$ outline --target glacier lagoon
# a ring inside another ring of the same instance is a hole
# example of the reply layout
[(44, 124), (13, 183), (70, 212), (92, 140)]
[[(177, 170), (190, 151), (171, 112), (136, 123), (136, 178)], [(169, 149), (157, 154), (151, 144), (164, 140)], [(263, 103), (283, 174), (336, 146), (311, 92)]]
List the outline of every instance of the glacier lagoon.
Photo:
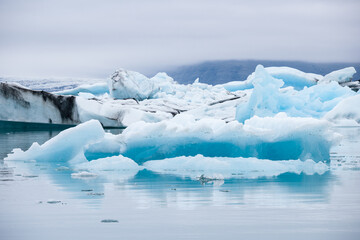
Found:
[[(340, 239), (357, 237), (359, 191), (356, 187), (359, 182), (359, 137), (360, 109), (356, 107), (360, 100), (359, 95), (343, 84), (350, 81), (356, 69), (348, 68), (330, 73), (324, 76), (305, 73), (291, 68), (264, 68), (259, 65), (247, 80), (212, 86), (196, 81), (189, 85), (181, 85), (162, 72), (150, 79), (138, 73), (124, 70), (117, 71), (107, 83), (97, 83), (54, 93), (33, 91), (16, 84), (1, 84), (0, 100), (4, 109), (0, 118), (7, 120), (37, 121), (43, 124), (69, 124), (78, 126), (62, 131), (1, 131), (1, 181), (4, 195), (1, 199), (4, 211), (3, 230), (9, 239), (38, 238), (99, 238), (103, 236), (115, 238), (191, 238), (196, 239), (240, 236), (251, 240), (266, 237), (288, 239), (289, 233), (293, 238)], [(102, 127), (128, 127), (124, 130), (106, 130)]]
[[(268, 238), (287, 239), (356, 239), (360, 232), (359, 226), (360, 222), (360, 148), (360, 127), (338, 127), (334, 129), (345, 136), (338, 145), (331, 148), (329, 170), (320, 174), (284, 173), (274, 177), (262, 177), (250, 179), (233, 178), (214, 180), (204, 180), (145, 170), (134, 173), (109, 172), (101, 176), (76, 176), (69, 165), (50, 160), (41, 162), (29, 161), (1, 161), (0, 189), (1, 193), (0, 203), (1, 209), (0, 226), (2, 239), (120, 239), (185, 239), (212, 239), (236, 237), (250, 239)], [(55, 136), (59, 131), (21, 131), (19, 132), (1, 132), (0, 137), (0, 158), (3, 159), (15, 146), (26, 150), (35, 141), (42, 143)]]

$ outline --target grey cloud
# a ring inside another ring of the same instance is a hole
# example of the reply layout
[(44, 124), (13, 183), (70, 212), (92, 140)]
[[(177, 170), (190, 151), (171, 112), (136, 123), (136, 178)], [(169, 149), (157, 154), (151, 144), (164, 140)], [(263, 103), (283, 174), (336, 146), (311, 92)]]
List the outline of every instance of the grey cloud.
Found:
[(110, 74), (115, 68), (123, 67), (145, 72), (180, 64), (186, 64), (204, 60), (221, 59), (273, 59), (319, 61), (360, 61), (360, 47), (358, 43), (360, 39), (359, 16), (360, 5), (359, 1), (344, 0), (316, 1), (312, 0), (294, 1), (277, 0), (273, 1), (260, 0), (250, 1), (122, 1), (66, 1), (11, 1), (1, 0), (0, 5), (0, 75), (73, 75), (86, 76)]

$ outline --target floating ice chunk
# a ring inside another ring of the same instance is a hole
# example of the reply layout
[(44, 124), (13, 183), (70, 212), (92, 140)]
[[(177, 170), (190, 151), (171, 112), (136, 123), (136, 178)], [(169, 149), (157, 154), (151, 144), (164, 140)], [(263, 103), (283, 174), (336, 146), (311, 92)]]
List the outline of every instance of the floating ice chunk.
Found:
[(335, 123), (339, 125), (356, 125), (360, 124), (360, 94), (351, 97), (349, 97), (343, 100), (324, 116), (324, 118)]
[(173, 117), (172, 112), (177, 112), (169, 107), (168, 109), (164, 109), (165, 104), (160, 101), (156, 102), (147, 103), (145, 100), (138, 104), (134, 99), (122, 100), (106, 100), (86, 99), (81, 97), (77, 97), (76, 102), (78, 109), (80, 121), (83, 122), (93, 119), (99, 120), (104, 126), (121, 127), (125, 127), (133, 123), (139, 121), (152, 122), (156, 122)]
[(119, 143), (116, 139), (116, 135), (114, 135), (110, 133), (105, 133), (104, 137), (93, 143), (87, 145), (84, 149), (84, 155), (88, 161), (94, 160), (107, 157), (118, 156), (120, 153), (121, 143)]
[(111, 108), (109, 109), (108, 105), (104, 104), (101, 102), (94, 99), (88, 99), (81, 97), (77, 97), (76, 99), (76, 103), (79, 115), (79, 118), (81, 122), (85, 122), (91, 120), (91, 119), (95, 119), (101, 122), (103, 126), (123, 127), (123, 124), (121, 123), (122, 115), (122, 111), (117, 108)]
[(114, 73), (111, 77), (108, 82), (109, 91), (111, 96), (115, 98), (120, 99), (134, 98), (138, 100), (143, 100), (149, 98), (153, 95), (155, 91), (155, 87), (153, 81), (150, 80), (145, 76), (139, 73), (122, 69), (120, 69)]
[(23, 151), (19, 149), (13, 150), (13, 153), (7, 156), (6, 160), (34, 160), (41, 161), (43, 160), (60, 162), (58, 161), (68, 161), (82, 153), (85, 146), (89, 144), (97, 141), (103, 137), (105, 133), (101, 125), (97, 120), (91, 120), (75, 127), (67, 129), (61, 132), (56, 136), (41, 145), (35, 142), (27, 151)]
[(153, 82), (156, 90), (155, 94), (160, 92), (163, 93), (173, 95), (176, 93), (177, 87), (178, 86), (180, 86), (174, 79), (169, 76), (164, 72), (159, 72), (161, 73), (158, 73), (153, 77), (149, 80)]
[[(321, 75), (310, 73), (306, 73), (296, 69), (288, 67), (267, 67), (265, 69), (271, 77), (282, 80), (285, 83), (281, 86), (286, 87), (291, 86), (297, 90), (301, 90), (305, 87), (309, 87), (315, 85), (320, 80), (324, 77)], [(249, 76), (245, 81), (234, 81), (226, 83), (222, 85), (225, 89), (232, 92), (242, 90), (250, 89), (254, 87), (253, 82), (256, 77), (256, 71)]]
[(117, 181), (122, 181), (130, 179), (134, 177), (138, 172), (138, 171), (144, 169), (132, 160), (126, 157), (119, 155), (121, 156), (115, 156), (93, 160), (91, 161), (78, 164), (75, 165), (75, 169), (79, 171), (85, 171), (83, 170), (89, 171), (96, 174), (109, 180), (119, 182)]
[(86, 171), (82, 171), (77, 173), (72, 173), (71, 176), (73, 178), (96, 178), (98, 175), (94, 173)]
[(100, 221), (103, 223), (118, 223), (119, 221), (115, 219), (104, 219)]
[(72, 95), (76, 96), (80, 94), (81, 93), (90, 93), (96, 96), (102, 95), (106, 93), (109, 93), (109, 89), (107, 84), (106, 82), (102, 82), (100, 83), (81, 85), (75, 88), (71, 89), (64, 90), (56, 92), (55, 93), (55, 94), (64, 95)]
[(339, 83), (343, 83), (348, 82), (352, 80), (353, 76), (356, 72), (355, 68), (353, 67), (350, 67), (342, 69), (335, 71), (334, 71), (324, 76), (325, 77), (321, 79), (320, 83), (328, 83), (334, 81)]
[(96, 98), (95, 95), (93, 95), (92, 93), (82, 92), (81, 92), (77, 95), (79, 96), (86, 99), (92, 99)]
[(63, 201), (59, 200), (50, 199), (46, 202), (49, 204), (58, 204), (62, 202)]
[(212, 158), (199, 155), (192, 157), (179, 157), (161, 160), (148, 161), (143, 164), (145, 168), (152, 171), (161, 173), (178, 175), (184, 177), (189, 177), (193, 179), (199, 179), (199, 177), (210, 179), (214, 179), (218, 176), (221, 176), (226, 179), (231, 178), (247, 178), (270, 177), (277, 176), (284, 173), (294, 173), (298, 174), (303, 173), (310, 175), (317, 174), (322, 174), (330, 169), (325, 163), (321, 162), (317, 163), (309, 159), (305, 161), (297, 160), (275, 161), (253, 158), (237, 158), (215, 157)]
[(272, 77), (264, 68), (262, 65), (258, 65), (256, 68), (252, 83), (254, 85), (254, 89), (252, 93), (248, 103), (244, 104), (238, 105), (236, 115), (236, 119), (241, 122), (248, 119), (254, 115), (261, 116), (273, 116), (277, 112), (281, 111), (283, 107), (282, 104), (286, 104), (286, 96), (280, 93), (279, 89), (284, 85), (283, 81)]
[(297, 90), (301, 90), (305, 87), (309, 87), (315, 85), (316, 85), (317, 82), (323, 78), (323, 76), (318, 74), (311, 73), (307, 73), (300, 71), (300, 70), (288, 67), (268, 67), (264, 69), (266, 69), (272, 77), (279, 79), (281, 79), (284, 83), (284, 87), (292, 86), (293, 88)]
[(75, 169), (80, 170), (86, 170), (94, 172), (95, 171), (131, 171), (136, 170), (136, 172), (141, 169), (143, 168), (138, 165), (138, 164), (131, 159), (120, 155), (121, 156), (115, 156), (104, 158), (102, 158), (95, 160), (78, 164), (75, 167)]
[(279, 160), (294, 159), (300, 159), (304, 160), (311, 158), (317, 161), (324, 161), (329, 160), (329, 150), (336, 138), (335, 134), (328, 129), (329, 123), (324, 120), (318, 120), (310, 118), (297, 118), (287, 117), (286, 114), (281, 114), (274, 117), (260, 118), (256, 116), (243, 124), (235, 121), (228, 123), (222, 120), (210, 118), (204, 118), (197, 121), (195, 116), (183, 113), (170, 120), (153, 123), (138, 122), (128, 127), (122, 134), (117, 137), (117, 141), (122, 143), (121, 154), (134, 160), (139, 163), (149, 160), (171, 158), (185, 155), (192, 156), (199, 154), (210, 157), (255, 157), (263, 159)]
[(251, 81), (250, 80), (247, 80), (243, 81), (231, 81), (221, 85), (222, 86), (228, 91), (232, 92), (245, 90), (254, 88), (253, 87), (253, 85)]

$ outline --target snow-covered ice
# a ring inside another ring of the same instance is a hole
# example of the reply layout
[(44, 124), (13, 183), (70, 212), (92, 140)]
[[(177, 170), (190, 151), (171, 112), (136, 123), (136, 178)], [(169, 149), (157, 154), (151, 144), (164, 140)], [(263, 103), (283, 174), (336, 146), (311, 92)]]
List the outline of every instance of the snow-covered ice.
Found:
[(346, 68), (334, 71), (324, 76), (325, 77), (321, 79), (320, 82), (324, 82), (327, 83), (333, 81), (340, 83), (343, 83), (348, 82), (352, 80), (353, 76), (356, 72), (356, 71), (354, 67), (350, 67)]

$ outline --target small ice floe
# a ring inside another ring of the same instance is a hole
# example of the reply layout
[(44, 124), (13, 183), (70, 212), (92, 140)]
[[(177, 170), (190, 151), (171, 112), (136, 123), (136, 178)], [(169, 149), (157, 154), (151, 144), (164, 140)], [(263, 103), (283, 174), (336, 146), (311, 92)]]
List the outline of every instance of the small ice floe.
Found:
[[(208, 183), (215, 183), (213, 184), (220, 182), (224, 183), (224, 179), (221, 175), (214, 177), (206, 177), (203, 173), (198, 179), (202, 185), (204, 185)], [(215, 184), (218, 185), (223, 185), (221, 184)]]
[(100, 221), (103, 223), (118, 223), (118, 220), (114, 219), (104, 219)]
[(49, 204), (58, 204), (62, 202), (60, 200), (56, 200), (50, 199), (46, 202)]
[(36, 178), (40, 176), (37, 175), (23, 175), (24, 178)]
[(4, 178), (6, 179), (0, 179), (0, 181), (6, 182), (9, 181), (14, 181), (14, 179)]
[(93, 193), (91, 192), (86, 195), (97, 196), (101, 196), (105, 194), (103, 193)]
[(71, 174), (72, 179), (73, 178), (81, 178), (79, 179), (86, 178), (96, 178), (98, 175), (97, 174), (85, 171), (82, 172), (74, 173)]
[(13, 168), (5, 167), (0, 167), (0, 176), (4, 176), (2, 177), (8, 176), (12, 176), (14, 171)]
[(56, 171), (69, 171), (70, 169), (70, 168), (65, 166), (61, 166), (57, 168), (56, 167)]

